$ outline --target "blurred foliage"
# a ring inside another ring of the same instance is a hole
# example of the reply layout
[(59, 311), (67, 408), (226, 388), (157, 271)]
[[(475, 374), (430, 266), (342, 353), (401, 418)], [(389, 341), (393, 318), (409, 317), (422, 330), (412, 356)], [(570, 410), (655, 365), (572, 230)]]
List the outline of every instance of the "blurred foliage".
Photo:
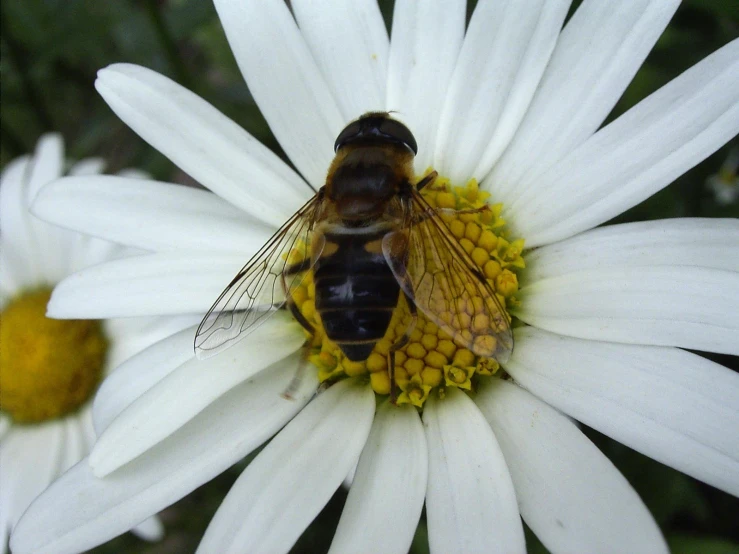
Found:
[[(143, 167), (161, 180), (186, 182), (190, 179), (120, 122), (96, 93), (93, 85), (97, 69), (118, 62), (137, 63), (156, 70), (189, 87), (278, 153), (282, 154), (242, 79), (211, 2), (200, 0), (123, 0), (112, 2), (89, 0), (3, 0), (0, 75), (2, 102), (0, 106), (0, 166), (19, 154), (32, 150), (41, 133), (51, 130), (60, 131), (67, 140), (69, 158), (103, 155), (112, 171), (128, 166)], [(739, 552), (739, 500), (642, 456), (590, 429), (585, 432), (604, 451), (639, 492), (663, 530), (675, 554)], [(608, 119), (614, 118), (700, 60), (739, 35), (739, 0), (686, 0)], [(243, 467), (242, 463), (164, 511), (162, 517), (168, 529), (167, 539), (151, 546), (128, 534), (94, 550), (100, 553), (139, 552), (153, 554), (192, 552), (224, 495)], [(705, 186), (706, 178), (716, 173), (730, 151), (731, 143), (718, 151), (667, 188), (615, 219), (616, 222), (688, 216), (739, 217), (739, 205), (720, 206)], [(340, 490), (294, 548), (295, 553), (313, 553), (327, 550), (346, 496)], [(426, 524), (423, 518), (411, 550), (412, 554), (427, 554)], [(526, 530), (530, 552), (546, 552), (536, 538)], [(736, 357), (710, 355), (718, 362), (738, 370)], [(379, 0), (388, 25), (392, 18), (392, 0)]]

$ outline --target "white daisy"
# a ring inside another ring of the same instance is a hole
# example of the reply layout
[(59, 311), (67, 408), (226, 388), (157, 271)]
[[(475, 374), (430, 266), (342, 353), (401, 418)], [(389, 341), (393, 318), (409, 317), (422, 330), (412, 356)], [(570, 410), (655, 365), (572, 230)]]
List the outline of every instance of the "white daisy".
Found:
[[(112, 260), (126, 252), (125, 247), (62, 229), (39, 220), (29, 214), (29, 204), (40, 188), (64, 174), (64, 146), (60, 135), (50, 134), (40, 138), (34, 155), (17, 158), (4, 169), (0, 182), (0, 551), (6, 552), (9, 533), (32, 500), (54, 480), (89, 453), (95, 438), (93, 426), (91, 397), (105, 374), (135, 352), (165, 337), (181, 327), (154, 320), (58, 321), (45, 318), (46, 305), (54, 285), (70, 274), (92, 265)], [(150, 518), (133, 530), (136, 534), (148, 540), (158, 540), (164, 531), (157, 518)], [(99, 174), (105, 165), (101, 159), (85, 159), (71, 166), (69, 175)], [(143, 521), (148, 515), (126, 527), (124, 531)]]
[[(294, 375), (304, 335), (289, 315), (279, 313), (233, 348), (203, 362), (193, 358), (193, 328), (166, 339), (126, 363), (102, 385), (93, 418), (100, 437), (88, 461), (74, 467), (33, 504), (13, 535), (14, 552), (71, 552), (90, 547), (177, 500), (275, 436), (244, 471), (220, 507), (201, 544), (201, 552), (286, 552), (360, 460), (332, 547), (335, 552), (407, 552), (425, 500), (431, 552), (524, 552), (521, 516), (552, 552), (659, 552), (667, 549), (656, 523), (627, 481), (578, 429), (568, 415), (668, 465), (733, 494), (739, 493), (739, 378), (731, 371), (683, 349), (739, 354), (739, 224), (733, 220), (683, 219), (594, 228), (648, 197), (721, 146), (739, 130), (739, 41), (731, 42), (603, 128), (599, 128), (677, 8), (678, 1), (640, 0), (626, 3), (586, 0), (561, 31), (569, 1), (479, 2), (465, 30), (465, 2), (396, 1), (391, 41), (374, 1), (292, 1), (293, 16), (282, 2), (215, 0), (222, 23), (254, 98), (300, 175), (208, 104), (161, 75), (133, 65), (114, 65), (100, 72), (96, 87), (116, 113), (140, 135), (213, 192), (106, 177), (65, 179), (43, 189), (33, 209), (58, 224), (155, 252), (104, 265), (70, 276), (56, 291), (49, 308), (56, 317), (105, 317), (204, 312), (238, 269), (313, 192), (323, 184), (337, 134), (347, 122), (368, 111), (391, 109), (411, 128), (419, 144), (418, 174), (430, 166), (460, 188), (437, 193), (435, 203), (502, 203), (486, 221), (457, 219), (449, 225), (488, 275), (518, 321), (513, 355), (501, 371), (465, 352), (428, 327), (404, 351), (408, 403), (396, 407), (383, 400), (383, 368), (337, 360), (324, 343), (315, 358), (320, 372), (307, 371), (292, 401), (280, 397)], [(320, 378), (333, 374), (351, 375), (313, 398)]]

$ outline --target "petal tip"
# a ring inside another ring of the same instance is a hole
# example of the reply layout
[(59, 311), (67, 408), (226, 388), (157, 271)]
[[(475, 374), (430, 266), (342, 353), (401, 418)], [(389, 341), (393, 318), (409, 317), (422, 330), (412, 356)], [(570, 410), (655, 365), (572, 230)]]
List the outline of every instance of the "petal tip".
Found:
[[(97, 319), (80, 313), (79, 305), (75, 308), (76, 301), (73, 300), (71, 304), (65, 299), (66, 290), (65, 281), (58, 283), (52, 292), (51, 298), (47, 304), (46, 313), (46, 317), (52, 319)], [(71, 310), (69, 309), (71, 305)]]

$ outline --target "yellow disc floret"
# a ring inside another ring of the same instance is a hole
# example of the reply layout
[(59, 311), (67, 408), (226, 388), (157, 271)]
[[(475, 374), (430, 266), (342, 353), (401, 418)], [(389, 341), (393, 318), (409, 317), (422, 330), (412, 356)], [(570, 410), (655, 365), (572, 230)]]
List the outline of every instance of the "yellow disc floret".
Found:
[[(395, 353), (395, 379), (398, 387), (397, 404), (407, 403), (421, 408), (435, 388), (442, 394), (445, 387), (456, 387), (468, 390), (474, 389), (477, 377), (496, 374), (501, 367), (494, 359), (477, 356), (470, 350), (461, 346), (465, 338), (474, 337), (476, 352), (495, 351), (495, 338), (479, 331), (495, 324), (480, 309), (483, 300), (476, 298), (481, 303), (466, 310), (464, 306), (450, 306), (446, 313), (440, 313), (439, 317), (453, 326), (455, 336), (446, 333), (420, 313), (406, 345)], [(431, 207), (440, 209), (441, 218), (495, 291), (500, 305), (506, 309), (518, 305), (518, 272), (526, 266), (522, 256), (524, 240), (512, 240), (506, 233), (501, 204), (488, 204), (489, 193), (480, 190), (476, 181), (471, 179), (464, 187), (452, 187), (448, 180), (438, 177), (433, 184), (423, 189), (422, 194)], [(390, 395), (392, 385), (389, 374), (388, 355), (393, 344), (404, 336), (413, 322), (405, 297), (401, 294), (385, 337), (378, 341), (366, 362), (352, 362), (345, 357), (338, 346), (327, 338), (315, 308), (315, 289), (312, 276), (309, 272), (301, 286), (291, 294), (301, 313), (316, 329), (309, 358), (318, 368), (319, 380), (326, 381), (367, 374), (373, 390), (380, 395)], [(306, 254), (305, 245), (298, 245), (293, 255), (299, 260)]]
[(91, 397), (102, 377), (104, 361), (108, 344), (99, 321), (55, 320), (44, 317), (51, 290), (45, 289), (28, 292), (14, 299), (6, 306), (0, 317), (0, 410), (10, 415), (15, 422), (24, 423), (39, 422), (59, 417), (76, 410)]

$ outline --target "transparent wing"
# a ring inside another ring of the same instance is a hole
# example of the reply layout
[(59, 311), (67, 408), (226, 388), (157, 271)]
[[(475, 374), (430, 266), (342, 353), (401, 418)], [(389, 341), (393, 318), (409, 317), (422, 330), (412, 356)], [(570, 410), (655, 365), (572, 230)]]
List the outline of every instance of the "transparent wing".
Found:
[(257, 328), (286, 303), (288, 297), (302, 282), (307, 272), (313, 265), (310, 249), (310, 241), (315, 217), (322, 204), (322, 196), (318, 193), (285, 223), (237, 274), (208, 311), (197, 330), (194, 345), (197, 357), (203, 359), (214, 355), (228, 348)]
[(426, 317), (454, 339), (456, 343), (467, 348), (479, 356), (494, 358), (501, 363), (506, 363), (513, 349), (513, 338), (508, 315), (498, 300), (494, 289), (448, 229), (435, 210), (428, 205), (419, 193), (414, 191), (406, 228), (389, 234), (383, 240), (383, 251), (389, 265), (404, 292), (410, 297)]

